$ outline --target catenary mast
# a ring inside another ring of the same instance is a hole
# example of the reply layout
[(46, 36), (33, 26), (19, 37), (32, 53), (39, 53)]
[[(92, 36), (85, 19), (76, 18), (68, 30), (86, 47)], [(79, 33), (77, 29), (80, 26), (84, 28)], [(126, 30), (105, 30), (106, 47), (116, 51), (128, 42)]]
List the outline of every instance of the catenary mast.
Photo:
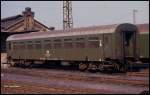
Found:
[(64, 30), (69, 28), (73, 28), (73, 23), (72, 10), (72, 2), (70, 1), (63, 1), (63, 28)]

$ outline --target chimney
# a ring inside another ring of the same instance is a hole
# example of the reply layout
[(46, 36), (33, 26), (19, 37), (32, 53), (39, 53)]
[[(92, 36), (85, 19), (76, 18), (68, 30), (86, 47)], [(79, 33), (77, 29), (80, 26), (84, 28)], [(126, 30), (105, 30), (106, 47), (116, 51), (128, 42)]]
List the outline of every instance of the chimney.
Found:
[(24, 19), (24, 29), (25, 31), (34, 30), (34, 12), (32, 12), (30, 7), (26, 7), (25, 9), (26, 10), (22, 12)]

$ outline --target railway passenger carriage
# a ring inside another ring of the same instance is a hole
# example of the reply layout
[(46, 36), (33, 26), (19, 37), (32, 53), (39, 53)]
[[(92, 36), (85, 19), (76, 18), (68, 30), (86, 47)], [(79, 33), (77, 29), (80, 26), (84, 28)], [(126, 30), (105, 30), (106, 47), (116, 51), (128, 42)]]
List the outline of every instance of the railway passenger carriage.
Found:
[(7, 38), (7, 52), (9, 57), (8, 58), (9, 62), (13, 65), (15, 64), (23, 65), (27, 65), (27, 66), (37, 62), (47, 63), (51, 63), (52, 61), (58, 63), (62, 63), (66, 62), (72, 65), (80, 66), (79, 67), (79, 69), (83, 71), (90, 68), (91, 69), (97, 69), (102, 70), (107, 69), (111, 69), (119, 71), (126, 71), (127, 64), (130, 62), (135, 62), (140, 59), (140, 57), (148, 59), (149, 57), (149, 37), (147, 33), (140, 35), (138, 30), (136, 26), (131, 24), (125, 23), (126, 24), (115, 25), (108, 28), (102, 27), (104, 28), (90, 29), (84, 29), (84, 28), (79, 30), (77, 29), (59, 30), (55, 30), (51, 32), (34, 32), (22, 34), (13, 35)]

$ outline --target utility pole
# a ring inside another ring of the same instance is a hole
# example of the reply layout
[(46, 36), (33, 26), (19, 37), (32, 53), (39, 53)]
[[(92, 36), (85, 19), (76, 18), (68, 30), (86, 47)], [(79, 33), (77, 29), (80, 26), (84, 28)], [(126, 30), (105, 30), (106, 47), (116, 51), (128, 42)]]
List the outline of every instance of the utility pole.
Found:
[[(138, 60), (138, 56), (139, 52), (137, 40), (138, 36), (138, 32), (135, 32), (134, 34), (134, 38), (133, 43), (135, 43), (133, 46), (134, 50), (133, 51), (134, 57), (135, 55), (136, 60)], [(136, 25), (136, 12), (138, 12), (138, 10), (134, 9), (133, 12), (133, 24)]]
[(64, 30), (69, 28), (73, 28), (73, 23), (72, 10), (72, 5), (71, 1), (63, 1), (63, 28)]
[(133, 24), (136, 24), (136, 14), (137, 10), (134, 9), (133, 12)]

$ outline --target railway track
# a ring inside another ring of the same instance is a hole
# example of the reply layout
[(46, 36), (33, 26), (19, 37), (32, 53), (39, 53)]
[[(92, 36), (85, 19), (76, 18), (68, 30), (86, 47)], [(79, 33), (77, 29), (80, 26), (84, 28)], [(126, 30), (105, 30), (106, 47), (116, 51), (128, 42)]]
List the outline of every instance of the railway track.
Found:
[(78, 71), (74, 71), (58, 70), (37, 69), (33, 68), (35, 69), (28, 69), (16, 68), (12, 68), (8, 70), (4, 69), (2, 69), (2, 72), (5, 73), (10, 73), (24, 75), (39, 77), (49, 78), (51, 79), (60, 78), (58, 79), (72, 80), (87, 81), (93, 83), (106, 83), (119, 84), (132, 85), (145, 86), (149, 86), (149, 76), (136, 76), (129, 74), (131, 75), (127, 74), (113, 74), (109, 75), (111, 74), (94, 73), (89, 73), (85, 72), (85, 73)]
[(144, 69), (146, 70), (143, 70), (139, 72), (128, 72), (127, 75), (130, 76), (136, 76), (145, 77), (149, 77), (149, 69)]
[[(48, 87), (50, 86), (36, 84), (36, 87), (35, 84), (27, 83), (19, 82), (12, 80), (14, 81), (10, 80), (2, 80), (2, 86), (1, 84), (2, 89), (2, 93), (6, 93), (7, 91), (7, 94), (13, 94), (11, 93), (15, 94), (19, 94), (18, 93), (19, 90), (19, 93), (26, 94), (44, 94), (42, 93), (47, 94), (51, 94), (49, 93), (53, 94), (55, 93), (60, 94), (65, 93), (63, 94), (72, 93), (76, 94), (83, 93), (81, 94), (88, 93), (96, 93), (96, 91), (90, 90), (91, 91), (84, 89), (82, 89), (82, 90), (78, 88), (68, 88), (60, 87), (56, 87), (52, 86), (54, 87)], [(11, 89), (13, 88), (8, 86), (16, 86), (16, 87), (15, 89)]]
[(136, 76), (145, 77), (149, 77), (149, 73), (145, 73), (139, 72), (138, 73), (136, 72), (130, 73), (132, 72), (126, 74), (129, 76)]
[[(63, 91), (67, 93), (72, 93), (70, 92), (77, 93), (127, 93), (139, 93), (145, 90), (148, 90), (148, 87), (133, 86), (125, 85), (120, 85), (105, 83), (93, 83), (85, 81), (75, 80), (67, 80), (59, 78), (53, 78), (55, 79), (49, 78), (45, 78), (23, 75), (16, 74), (12, 74), (4, 73), (5, 74), (3, 78), (2, 76), (2, 80), (6, 81), (6, 83), (11, 80), (12, 81), (18, 82), (18, 84), (17, 85), (21, 87), (18, 87), (22, 89), (27, 88), (26, 84), (27, 85), (33, 90), (35, 87), (46, 88), (50, 88), (48, 91), (54, 90), (62, 93)], [(23, 85), (22, 87), (22, 83), (26, 85), (25, 86)], [(34, 86), (33, 87), (33, 88), (30, 87)], [(8, 88), (7, 86), (6, 90)], [(5, 83), (4, 85), (6, 85)], [(38, 90), (37, 92), (39, 92)]]

